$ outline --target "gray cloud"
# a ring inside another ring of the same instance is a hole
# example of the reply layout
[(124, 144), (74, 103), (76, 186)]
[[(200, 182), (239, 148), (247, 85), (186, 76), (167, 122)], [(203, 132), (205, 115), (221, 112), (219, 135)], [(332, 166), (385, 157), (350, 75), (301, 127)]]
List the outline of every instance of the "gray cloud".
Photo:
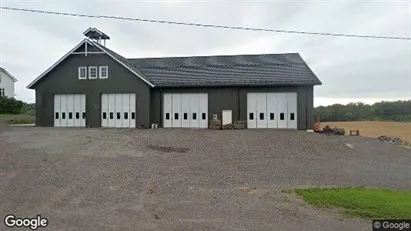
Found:
[[(410, 98), (411, 58), (411, 41), (380, 40), (279, 34), (272, 33), (189, 27), (114, 20), (67, 17), (7, 11), (3, 10), (1, 14), (1, 64), (19, 79), (16, 88), (19, 99), (34, 102), (34, 92), (24, 88), (33, 80), (73, 47), (83, 39), (82, 32), (90, 26), (95, 26), (111, 36), (108, 46), (126, 57), (138, 57), (228, 54), (299, 52), (324, 84), (315, 88), (315, 97), (320, 98), (336, 98), (335, 102), (342, 98), (369, 99)], [(82, 1), (44, 1), (26, 2), (4, 1), (2, 5), (58, 11), (64, 11), (90, 14), (121, 15), (127, 17), (132, 17), (229, 25), (296, 30), (411, 37), (411, 16), (409, 10), (409, 2), (306, 2), (279, 2), (273, 3), (235, 2), (185, 2), (187, 3), (165, 1), (152, 3), (146, 2)]]

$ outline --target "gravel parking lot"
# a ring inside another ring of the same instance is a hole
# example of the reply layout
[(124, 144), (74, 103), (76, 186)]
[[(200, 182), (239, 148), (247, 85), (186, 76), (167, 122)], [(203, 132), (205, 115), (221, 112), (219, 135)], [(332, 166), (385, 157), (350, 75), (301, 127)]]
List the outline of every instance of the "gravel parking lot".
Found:
[[(346, 218), (334, 211), (312, 208), (293, 195), (281, 192), (282, 189), (313, 186), (360, 186), (411, 189), (411, 152), (377, 140), (355, 137), (334, 137), (299, 131), (263, 130), (248, 130), (226, 131), (171, 129), (148, 130), (126, 129), (87, 129), (20, 127), (7, 127), (0, 125), (0, 172), (1, 182), (0, 186), (2, 219), (1, 230), (5, 228), (3, 218), (10, 213), (23, 217), (28, 217), (40, 214), (51, 222), (45, 230), (347, 230), (371, 230), (371, 221), (359, 219)], [(346, 143), (352, 144), (352, 149)]]

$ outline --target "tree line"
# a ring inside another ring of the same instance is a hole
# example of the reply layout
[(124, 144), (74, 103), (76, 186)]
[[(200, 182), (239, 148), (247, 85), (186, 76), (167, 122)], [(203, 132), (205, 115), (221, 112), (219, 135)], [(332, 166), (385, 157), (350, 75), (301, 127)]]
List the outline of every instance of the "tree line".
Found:
[(34, 115), (35, 105), (34, 103), (26, 103), (20, 100), (14, 99), (16, 98), (11, 98), (4, 96), (0, 96), (0, 114), (25, 114)]
[(372, 105), (361, 103), (350, 103), (346, 105), (339, 104), (335, 104), (328, 106), (319, 106), (314, 109), (314, 118), (324, 122), (331, 121), (400, 121), (411, 122), (411, 100), (406, 101), (396, 101), (390, 102), (384, 101), (372, 104)]

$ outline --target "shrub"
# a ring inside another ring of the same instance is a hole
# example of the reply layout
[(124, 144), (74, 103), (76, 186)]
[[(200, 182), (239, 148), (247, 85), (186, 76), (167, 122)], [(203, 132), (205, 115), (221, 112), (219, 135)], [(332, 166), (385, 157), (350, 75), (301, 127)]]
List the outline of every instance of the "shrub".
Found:
[(11, 98), (4, 96), (0, 96), (0, 114), (16, 114), (20, 113), (24, 105), (24, 102), (19, 100), (13, 99), (15, 98)]

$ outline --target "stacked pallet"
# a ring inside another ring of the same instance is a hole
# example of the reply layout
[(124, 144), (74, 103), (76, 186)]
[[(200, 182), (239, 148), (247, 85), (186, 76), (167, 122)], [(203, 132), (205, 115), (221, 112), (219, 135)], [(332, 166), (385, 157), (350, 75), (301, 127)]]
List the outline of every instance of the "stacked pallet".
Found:
[(213, 119), (215, 120), (210, 120), (209, 127), (211, 130), (220, 130), (221, 128), (221, 121), (217, 119)]

